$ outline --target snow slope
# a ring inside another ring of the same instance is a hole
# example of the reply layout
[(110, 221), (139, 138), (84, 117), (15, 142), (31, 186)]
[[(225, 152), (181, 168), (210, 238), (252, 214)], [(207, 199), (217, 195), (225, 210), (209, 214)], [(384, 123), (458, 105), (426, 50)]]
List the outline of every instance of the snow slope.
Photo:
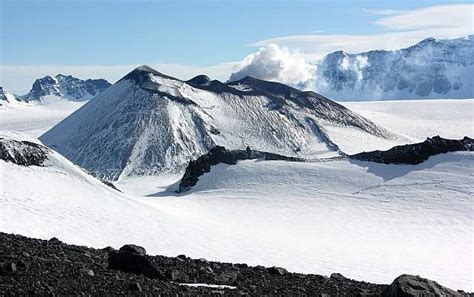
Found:
[[(117, 185), (125, 194), (114, 191), (80, 170), (57, 153), (53, 153), (46, 167), (24, 167), (0, 161), (1, 184), (0, 205), (1, 209), (0, 230), (34, 237), (47, 238), (54, 236), (69, 243), (99, 247), (110, 245), (117, 247), (130, 242), (145, 246), (151, 254), (177, 255), (182, 253), (195, 258), (283, 266), (292, 271), (326, 274), (339, 272), (349, 277), (375, 282), (387, 283), (402, 273), (418, 274), (433, 279), (446, 286), (458, 289), (473, 290), (472, 237), (474, 232), (473, 211), (473, 178), (474, 154), (470, 152), (436, 155), (423, 164), (412, 166), (373, 164), (365, 162), (333, 161), (306, 163), (290, 163), (279, 161), (243, 161), (234, 166), (219, 165), (203, 176), (197, 186), (187, 195), (176, 196), (173, 191), (176, 186), (170, 178), (161, 184), (159, 178), (134, 178), (120, 181)], [(12, 137), (10, 133), (3, 132), (1, 137)], [(22, 139), (26, 136), (13, 136)]]
[(198, 77), (186, 82), (164, 75), (146, 66), (142, 66), (134, 70), (40, 137), (42, 141), (82, 167), (106, 179), (115, 180), (131, 175), (151, 175), (182, 171), (190, 159), (198, 157), (217, 144), (232, 149), (243, 149), (248, 145), (254, 149), (286, 155), (312, 158), (337, 155), (341, 152), (325, 131), (327, 127), (350, 128), (375, 137), (387, 139), (392, 136), (382, 128), (332, 101), (312, 92), (303, 92), (281, 84), (268, 82), (247, 77), (239, 81), (227, 84)]

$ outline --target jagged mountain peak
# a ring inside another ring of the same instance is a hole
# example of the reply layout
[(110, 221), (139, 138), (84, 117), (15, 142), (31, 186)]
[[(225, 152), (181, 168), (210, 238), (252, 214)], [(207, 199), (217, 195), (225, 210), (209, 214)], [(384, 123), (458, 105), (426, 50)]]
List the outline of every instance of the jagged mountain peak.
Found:
[(66, 75), (59, 73), (54, 77), (59, 78), (57, 77), (68, 78), (73, 78), (73, 76), (71, 75)]
[(41, 102), (51, 100), (60, 100), (62, 99), (74, 101), (85, 101), (90, 99), (112, 85), (107, 81), (103, 79), (90, 79), (84, 80), (74, 77), (71, 75), (58, 74), (54, 77), (47, 75), (35, 80), (29, 93), (20, 97), (21, 100), (29, 102), (34, 101)]
[(53, 79), (53, 77), (49, 75), (46, 75), (40, 78), (36, 79), (34, 83), (55, 83), (56, 81), (54, 77)]

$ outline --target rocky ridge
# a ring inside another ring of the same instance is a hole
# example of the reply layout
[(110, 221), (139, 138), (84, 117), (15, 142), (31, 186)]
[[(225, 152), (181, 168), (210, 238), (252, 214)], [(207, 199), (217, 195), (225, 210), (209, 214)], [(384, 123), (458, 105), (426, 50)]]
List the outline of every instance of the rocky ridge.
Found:
[(277, 154), (255, 150), (251, 150), (249, 146), (244, 150), (228, 150), (224, 147), (220, 146), (216, 146), (208, 152), (195, 160), (191, 160), (186, 168), (184, 175), (179, 184), (178, 193), (182, 193), (187, 191), (197, 183), (200, 176), (210, 171), (211, 167), (220, 163), (231, 165), (235, 165), (240, 160), (262, 159), (265, 160), (278, 160), (298, 162), (303, 162), (304, 159), (293, 157), (289, 157)]
[(350, 158), (363, 161), (369, 161), (388, 164), (410, 164), (415, 165), (424, 162), (431, 156), (444, 153), (458, 151), (474, 151), (474, 140), (466, 136), (462, 139), (458, 140), (452, 140), (443, 138), (439, 136), (435, 136), (420, 143), (411, 144), (396, 146), (386, 151), (382, 151), (378, 150), (369, 152), (364, 152), (356, 154), (350, 156)]

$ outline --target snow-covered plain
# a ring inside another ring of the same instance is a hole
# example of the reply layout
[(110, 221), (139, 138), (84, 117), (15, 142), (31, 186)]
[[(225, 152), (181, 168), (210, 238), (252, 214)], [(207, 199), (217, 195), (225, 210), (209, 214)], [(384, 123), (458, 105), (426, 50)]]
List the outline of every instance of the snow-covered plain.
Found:
[(403, 100), (363, 102), (345, 102), (343, 105), (387, 129), (400, 135), (404, 136), (414, 142), (422, 141), (428, 137), (439, 135), (446, 138), (460, 139), (465, 136), (474, 137), (474, 99), (446, 99), (444, 100)]
[[(46, 167), (23, 167), (0, 161), (0, 230), (41, 238), (57, 237), (69, 243), (102, 247), (109, 245), (118, 247), (126, 243), (142, 244), (152, 254), (176, 255), (183, 253), (191, 257), (222, 261), (243, 262), (254, 265), (282, 266), (292, 271), (323, 274), (339, 272), (349, 277), (372, 282), (388, 283), (402, 273), (418, 274), (455, 289), (474, 290), (473, 238), (474, 234), (473, 184), (474, 152), (461, 152), (435, 156), (420, 165), (386, 165), (355, 161), (337, 160), (308, 163), (291, 163), (279, 161), (241, 161), (236, 166), (218, 165), (201, 178), (197, 186), (185, 195), (174, 194), (179, 176), (125, 178), (115, 184), (124, 194), (112, 190), (83, 172), (57, 153), (53, 154)], [(443, 100), (370, 103), (347, 103), (353, 109), (377, 123), (414, 141), (438, 134), (456, 139), (466, 135), (472, 136), (472, 109), (474, 100)], [(354, 137), (344, 142), (345, 146), (366, 144)], [(28, 137), (4, 132), (0, 137)], [(420, 121), (416, 121), (416, 113), (409, 115), (412, 110), (420, 111)]]
[(19, 102), (13, 105), (2, 106), (0, 109), (0, 129), (22, 132), (37, 138), (52, 127), (68, 116), (73, 112), (86, 103), (84, 102), (77, 102), (62, 100), (57, 100), (56, 102), (46, 103), (31, 103)]

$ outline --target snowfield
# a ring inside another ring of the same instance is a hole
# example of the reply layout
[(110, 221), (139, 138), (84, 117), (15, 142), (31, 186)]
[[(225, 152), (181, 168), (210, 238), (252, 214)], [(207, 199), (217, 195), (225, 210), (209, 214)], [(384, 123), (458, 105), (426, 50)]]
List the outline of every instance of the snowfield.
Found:
[(365, 102), (345, 102), (343, 105), (387, 129), (399, 135), (404, 136), (414, 142), (422, 141), (429, 137), (437, 135), (446, 138), (459, 139), (465, 136), (474, 137), (474, 99), (447, 99), (443, 100), (401, 100), (387, 101)]
[(77, 102), (62, 100), (63, 101), (58, 101), (44, 104), (42, 103), (36, 103), (14, 102), (17, 104), (12, 104), (0, 107), (0, 130), (11, 130), (25, 133), (37, 138), (82, 106), (86, 102)]
[[(129, 242), (144, 246), (149, 253), (173, 256), (183, 253), (194, 258), (248, 263), (252, 265), (281, 266), (293, 271), (328, 275), (333, 272), (339, 272), (348, 277), (378, 283), (389, 283), (401, 273), (417, 274), (454, 289), (474, 291), (474, 203), (474, 152), (461, 152), (438, 155), (419, 165), (388, 165), (357, 161), (337, 160), (301, 163), (277, 161), (241, 161), (236, 166), (219, 165), (203, 176), (195, 187), (185, 196), (174, 193), (180, 176), (135, 177), (125, 178), (114, 184), (125, 193), (113, 190), (87, 174), (57, 153), (53, 151), (45, 167), (25, 167), (0, 161), (0, 231), (47, 239), (54, 236), (68, 243), (102, 248), (108, 245), (119, 247)], [(474, 100), (436, 100), (388, 102), (344, 103), (348, 107), (380, 125), (413, 142), (438, 134), (450, 138), (473, 136), (472, 115)], [(0, 110), (1, 129), (21, 128), (35, 137), (53, 115), (40, 105), (32, 107), (28, 124), (25, 109)], [(362, 150), (370, 145), (383, 149), (391, 143), (369, 143), (355, 135), (334, 139), (342, 149), (357, 146)], [(2, 132), (0, 137), (35, 141), (25, 134)], [(8, 120), (4, 120), (5, 112), (10, 112)]]

